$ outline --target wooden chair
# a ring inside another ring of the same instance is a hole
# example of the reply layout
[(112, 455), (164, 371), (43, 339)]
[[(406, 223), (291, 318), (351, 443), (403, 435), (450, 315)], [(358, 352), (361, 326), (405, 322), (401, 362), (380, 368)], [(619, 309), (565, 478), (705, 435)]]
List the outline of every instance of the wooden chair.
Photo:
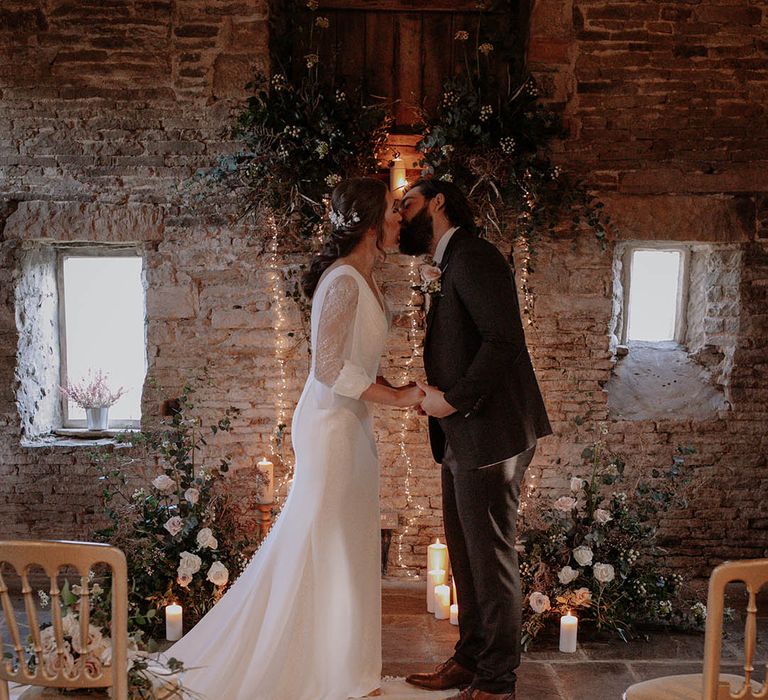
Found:
[[(86, 674), (85, 664), (76, 664), (73, 675), (66, 675), (59, 662), (56, 673), (52, 676), (40, 662), (30, 670), (9, 592), (0, 569), (0, 598), (11, 643), (15, 651), (15, 660), (0, 660), (0, 700), (9, 700), (9, 682), (50, 688), (73, 689), (111, 688), (112, 700), (127, 700), (127, 568), (125, 556), (120, 550), (105, 544), (52, 541), (0, 541), (0, 564), (9, 563), (21, 578), (23, 596), (33, 649), (38, 660), (42, 659), (41, 629), (38, 622), (35, 595), (29, 581), (29, 568), (38, 564), (50, 580), (50, 604), (56, 651), (60, 659), (65, 654), (58, 574), (62, 566), (73, 566), (81, 577), (81, 591), (79, 605), (80, 639), (88, 639), (89, 621), (89, 572), (95, 564), (103, 563), (108, 565), (112, 571), (111, 612), (111, 663), (103, 666), (96, 677)], [(0, 650), (6, 642), (0, 634)]]
[[(768, 559), (749, 560), (726, 562), (714, 569), (710, 578), (708, 596), (703, 673), (662, 677), (635, 684), (625, 691), (623, 700), (765, 700), (768, 696), (768, 683), (758, 683), (752, 679), (754, 671), (753, 662), (757, 638), (756, 597), (762, 585), (768, 582)], [(725, 591), (727, 585), (732, 582), (745, 582), (748, 595), (744, 648), (745, 655), (744, 676), (720, 673), (720, 663)]]

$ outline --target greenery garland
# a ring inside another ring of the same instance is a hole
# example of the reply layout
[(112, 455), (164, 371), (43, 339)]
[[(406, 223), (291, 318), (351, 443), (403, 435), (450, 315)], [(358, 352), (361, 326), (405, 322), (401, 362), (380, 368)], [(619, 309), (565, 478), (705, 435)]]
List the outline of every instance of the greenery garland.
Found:
[[(301, 34), (307, 38), (302, 50), (303, 70), (281, 69), (269, 77), (259, 74), (246, 87), (253, 92), (232, 128), (232, 136), (245, 146), (239, 152), (223, 157), (215, 168), (201, 174), (205, 183), (215, 182), (226, 191), (237, 193), (238, 218), (254, 213), (278, 228), (283, 248), (309, 252), (322, 237), (327, 203), (333, 189), (342, 178), (376, 173), (379, 169), (378, 156), (385, 146), (391, 123), (386, 104), (381, 100), (369, 102), (359, 86), (348, 87), (324, 71), (320, 53), (321, 35), (331, 26), (327, 18), (316, 15), (317, 3), (311, 0), (305, 4), (310, 11)], [(265, 226), (260, 234), (269, 239), (274, 233)]]
[[(497, 10), (506, 3), (479, 3), (475, 31), (459, 30), (454, 39), (463, 55), (463, 71), (445, 81), (439, 105), (430, 113), (419, 107), (421, 138), (417, 145), (423, 176), (454, 180), (468, 195), (477, 212), (477, 222), (482, 234), (505, 250), (512, 265), (515, 244), (522, 244), (523, 258), (519, 281), (525, 294), (524, 310), (532, 319), (533, 299), (527, 280), (533, 268), (537, 242), (542, 235), (574, 237), (589, 230), (604, 247), (613, 226), (601, 203), (593, 198), (584, 183), (566, 173), (552, 160), (552, 142), (565, 136), (560, 115), (541, 99), (535, 80), (516, 56), (520, 47), (500, 23), (484, 22), (485, 10)], [(212, 180), (237, 201), (238, 217), (254, 214), (269, 226), (259, 226), (255, 235), (274, 255), (277, 242), (281, 249), (308, 254), (319, 246), (326, 232), (325, 217), (330, 193), (342, 177), (378, 173), (392, 122), (386, 102), (368, 101), (359, 87), (344, 87), (326, 67), (320, 50), (322, 34), (331, 26), (328, 18), (318, 15), (317, 1), (300, 2), (303, 21), (297, 25), (302, 45), (289, 53), (303, 62), (300, 69), (282, 68), (269, 77), (260, 75), (247, 87), (253, 91), (231, 132), (245, 146), (237, 153), (223, 157), (216, 168), (204, 174), (206, 195), (210, 203)], [(297, 285), (287, 294), (303, 305)]]

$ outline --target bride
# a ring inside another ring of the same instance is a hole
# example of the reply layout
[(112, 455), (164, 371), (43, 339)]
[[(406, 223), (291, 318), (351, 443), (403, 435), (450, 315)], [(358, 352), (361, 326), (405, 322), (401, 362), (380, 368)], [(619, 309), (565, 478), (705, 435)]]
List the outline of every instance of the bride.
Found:
[(379, 469), (372, 425), (372, 403), (406, 407), (418, 404), (424, 396), (417, 386), (393, 387), (376, 374), (392, 317), (372, 273), (384, 250), (397, 248), (400, 224), (394, 198), (383, 182), (370, 178), (351, 178), (340, 183), (332, 194), (332, 235), (303, 278), (303, 289), (311, 299), (312, 367), (293, 417), (292, 432), (296, 462), (294, 483), (279, 518), (250, 564), (222, 599), (189, 633), (166, 652), (185, 663), (184, 686), (212, 700), (340, 700), (368, 695), (379, 687), (381, 668), (381, 635)]

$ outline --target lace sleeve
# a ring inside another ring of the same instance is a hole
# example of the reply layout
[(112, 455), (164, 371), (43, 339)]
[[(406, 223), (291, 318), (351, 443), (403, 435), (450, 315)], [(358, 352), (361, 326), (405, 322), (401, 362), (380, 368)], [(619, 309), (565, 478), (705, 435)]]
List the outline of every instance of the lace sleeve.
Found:
[(337, 394), (357, 399), (376, 380), (370, 378), (366, 372), (351, 360), (351, 348), (360, 287), (351, 275), (341, 275), (331, 282), (325, 296), (319, 319), (315, 346), (315, 376), (317, 380), (329, 387)]

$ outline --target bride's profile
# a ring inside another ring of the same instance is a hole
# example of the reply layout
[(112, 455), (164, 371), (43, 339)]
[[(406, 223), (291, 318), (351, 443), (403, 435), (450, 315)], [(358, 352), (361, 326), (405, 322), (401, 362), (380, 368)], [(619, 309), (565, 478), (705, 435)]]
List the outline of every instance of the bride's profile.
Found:
[(380, 686), (381, 642), (379, 467), (372, 423), (371, 403), (403, 407), (419, 404), (423, 395), (416, 386), (392, 387), (377, 374), (392, 316), (372, 272), (385, 250), (397, 248), (401, 221), (392, 195), (384, 183), (372, 178), (350, 178), (340, 183), (333, 192), (330, 215), (332, 232), (301, 282), (312, 303), (311, 322), (312, 366), (293, 416), (292, 438), (296, 461), (294, 482), (276, 523), (239, 579), (199, 624), (166, 652), (185, 663), (183, 686), (212, 700), (342, 700), (369, 695)]

